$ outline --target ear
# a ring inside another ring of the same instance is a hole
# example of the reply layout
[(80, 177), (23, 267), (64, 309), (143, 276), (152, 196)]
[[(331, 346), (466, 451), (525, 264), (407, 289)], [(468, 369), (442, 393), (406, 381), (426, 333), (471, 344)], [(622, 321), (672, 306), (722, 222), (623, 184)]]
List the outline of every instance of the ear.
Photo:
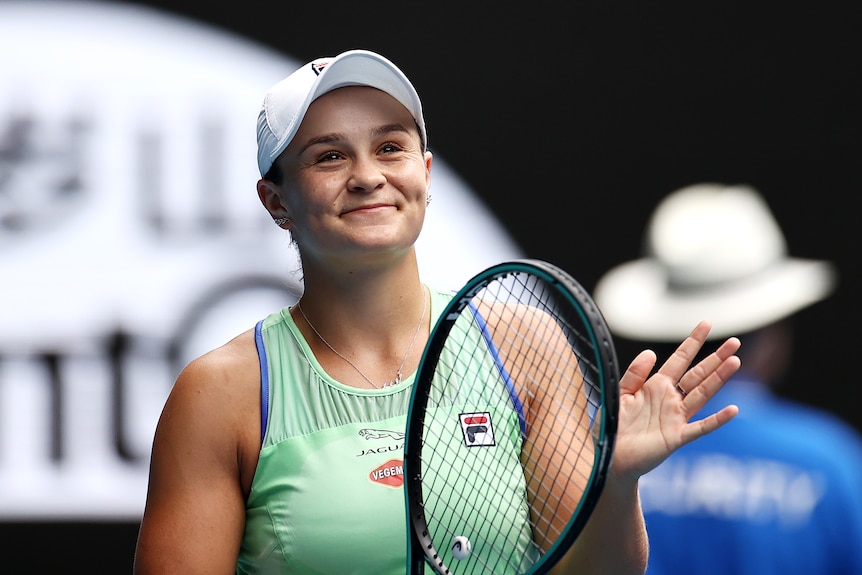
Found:
[(271, 181), (264, 179), (260, 179), (257, 183), (257, 190), (260, 201), (274, 219), (290, 217), (289, 213), (282, 201), (279, 187)]
[(431, 174), (431, 170), (433, 159), (433, 155), (429, 150), (424, 153), (425, 164), (426, 170), (426, 187), (430, 185)]

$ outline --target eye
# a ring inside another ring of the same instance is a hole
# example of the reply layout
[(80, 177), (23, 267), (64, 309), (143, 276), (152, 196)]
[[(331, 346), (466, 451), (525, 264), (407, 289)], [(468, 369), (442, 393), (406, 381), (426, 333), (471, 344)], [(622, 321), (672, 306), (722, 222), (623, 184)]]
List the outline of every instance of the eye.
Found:
[(317, 156), (316, 163), (322, 163), (340, 160), (344, 157), (339, 151), (331, 150)]
[(402, 147), (396, 143), (392, 142), (387, 142), (380, 147), (380, 152), (385, 154), (398, 152), (402, 150)]

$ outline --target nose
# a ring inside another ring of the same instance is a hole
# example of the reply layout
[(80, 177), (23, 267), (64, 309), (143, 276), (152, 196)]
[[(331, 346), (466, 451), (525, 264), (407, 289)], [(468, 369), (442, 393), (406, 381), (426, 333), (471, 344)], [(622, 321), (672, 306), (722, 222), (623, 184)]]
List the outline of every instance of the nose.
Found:
[(355, 158), (351, 166), (350, 176), (347, 183), (348, 187), (351, 191), (366, 192), (376, 189), (384, 185), (387, 181), (386, 177), (379, 164), (372, 159), (364, 158)]

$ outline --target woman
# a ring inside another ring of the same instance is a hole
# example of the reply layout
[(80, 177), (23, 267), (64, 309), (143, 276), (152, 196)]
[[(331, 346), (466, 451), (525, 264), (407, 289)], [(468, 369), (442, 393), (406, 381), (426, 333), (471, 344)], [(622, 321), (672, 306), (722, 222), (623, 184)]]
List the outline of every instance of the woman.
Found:
[[(378, 54), (357, 50), (310, 62), (273, 87), (266, 96), (258, 121), (258, 196), (277, 224), (290, 232), (300, 256), (305, 290), (297, 305), (276, 312), (225, 345), (191, 362), (180, 374), (163, 410), (155, 435), (147, 500), (135, 557), (135, 574), (302, 573), (364, 573), (404, 575), (406, 567), (406, 523), (402, 483), (385, 470), (399, 468), (412, 379), (429, 332), (451, 294), (422, 284), (414, 245), (423, 225), (432, 166), (420, 101), (411, 83), (396, 66)], [(622, 376), (619, 430), (612, 468), (596, 510), (560, 568), (572, 573), (644, 573), (649, 545), (637, 493), (639, 477), (660, 463), (677, 448), (723, 425), (738, 412), (732, 405), (693, 424), (688, 420), (739, 366), (736, 338), (728, 339), (695, 369), (686, 370), (708, 335), (710, 324), (702, 321), (654, 376), (655, 353), (642, 351)]]

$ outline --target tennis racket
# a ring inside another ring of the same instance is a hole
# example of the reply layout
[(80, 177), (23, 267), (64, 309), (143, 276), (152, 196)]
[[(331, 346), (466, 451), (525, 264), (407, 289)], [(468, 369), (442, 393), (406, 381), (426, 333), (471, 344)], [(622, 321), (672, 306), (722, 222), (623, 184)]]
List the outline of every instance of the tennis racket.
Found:
[(408, 575), (424, 575), (429, 565), (437, 574), (545, 574), (560, 560), (581, 532), (599, 498), (611, 461), (617, 426), (619, 391), (619, 370), (611, 334), (591, 297), (568, 273), (553, 265), (539, 260), (515, 260), (490, 267), (469, 280), (447, 305), (431, 333), (413, 384), (404, 450), (405, 497), (408, 526)]

